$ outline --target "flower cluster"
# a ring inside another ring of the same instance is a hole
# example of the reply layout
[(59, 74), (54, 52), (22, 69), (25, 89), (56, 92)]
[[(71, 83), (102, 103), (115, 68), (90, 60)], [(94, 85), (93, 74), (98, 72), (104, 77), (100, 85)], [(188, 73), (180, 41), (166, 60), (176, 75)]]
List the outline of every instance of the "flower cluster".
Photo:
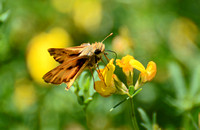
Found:
[[(122, 82), (118, 79), (117, 75), (114, 74), (115, 69), (115, 65), (113, 63), (114, 59), (111, 59), (105, 68), (103, 69), (98, 70), (98, 74), (100, 81), (96, 81), (94, 87), (97, 92), (102, 96), (107, 97), (114, 93), (117, 94), (126, 94), (131, 97), (130, 92), (133, 86), (134, 90), (136, 90), (138, 89), (145, 83), (152, 80), (155, 77), (157, 70), (155, 62), (151, 61), (148, 64), (146, 68), (137, 60), (133, 57), (129, 55), (128, 55), (119, 60), (118, 58), (116, 61), (116, 65), (117, 65), (122, 68), (123, 71), (126, 76), (127, 82), (128, 87)], [(133, 83), (133, 70), (136, 69), (141, 72), (134, 86)]]

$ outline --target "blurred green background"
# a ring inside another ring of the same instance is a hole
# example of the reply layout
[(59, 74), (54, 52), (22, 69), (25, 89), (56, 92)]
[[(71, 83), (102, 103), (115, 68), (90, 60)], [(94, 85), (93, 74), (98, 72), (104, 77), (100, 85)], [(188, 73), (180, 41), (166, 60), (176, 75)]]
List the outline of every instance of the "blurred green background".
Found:
[[(85, 72), (81, 75), (90, 75), (87, 82), (92, 90), (89, 94), (89, 97), (84, 95), (77, 98), (81, 93), (74, 93), (73, 87), (68, 91), (64, 91), (66, 84), (58, 85), (50, 85), (43, 82), (42, 77), (46, 72), (58, 65), (47, 52), (48, 48), (75, 46), (85, 42), (93, 43), (96, 41), (101, 41), (109, 34), (113, 31), (114, 35), (105, 41), (106, 48), (118, 52), (118, 59), (127, 54), (132, 55), (146, 66), (149, 60), (153, 60), (157, 65), (157, 74), (154, 80), (144, 85), (143, 90), (134, 98), (136, 110), (136, 114), (140, 129), (150, 129), (153, 112), (156, 113), (157, 124), (163, 129), (198, 129), (200, 100), (200, 35), (199, 31), (200, 21), (200, 0), (194, 0), (109, 0), (19, 0), (15, 1), (11, 0), (0, 0), (0, 129), (26, 130), (33, 129), (51, 129), (82, 130), (87, 129), (132, 130), (130, 118), (129, 101), (122, 104), (113, 111), (109, 113), (109, 109), (125, 98), (125, 96), (115, 95), (105, 98), (94, 92), (93, 88), (91, 74)], [(145, 112), (147, 117), (145, 118), (144, 113), (138, 112), (137, 108), (142, 108)], [(90, 101), (87, 107), (79, 100)], [(115, 56), (109, 54), (110, 59)]]

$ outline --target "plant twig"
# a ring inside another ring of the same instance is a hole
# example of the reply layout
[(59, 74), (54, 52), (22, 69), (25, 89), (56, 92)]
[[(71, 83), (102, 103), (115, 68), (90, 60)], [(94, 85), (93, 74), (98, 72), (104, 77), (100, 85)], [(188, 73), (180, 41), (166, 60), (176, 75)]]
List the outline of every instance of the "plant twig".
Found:
[(135, 130), (139, 130), (136, 118), (135, 113), (134, 107), (133, 98), (130, 98), (130, 105), (131, 117), (133, 128)]

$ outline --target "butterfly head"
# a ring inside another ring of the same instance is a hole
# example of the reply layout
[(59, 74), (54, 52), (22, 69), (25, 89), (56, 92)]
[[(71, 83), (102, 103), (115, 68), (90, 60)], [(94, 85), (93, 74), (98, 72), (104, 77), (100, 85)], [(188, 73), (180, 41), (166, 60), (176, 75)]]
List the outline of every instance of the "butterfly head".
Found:
[(97, 55), (98, 55), (104, 52), (105, 49), (105, 45), (101, 42), (99, 42), (95, 44), (94, 50), (94, 54)]
[(113, 35), (113, 33), (111, 33), (106, 37), (102, 40), (102, 41), (97, 43), (96, 41), (94, 48), (95, 46), (94, 50), (94, 54), (97, 55), (102, 54), (103, 53), (105, 49), (105, 44), (104, 46), (103, 41), (107, 39), (109, 36)]

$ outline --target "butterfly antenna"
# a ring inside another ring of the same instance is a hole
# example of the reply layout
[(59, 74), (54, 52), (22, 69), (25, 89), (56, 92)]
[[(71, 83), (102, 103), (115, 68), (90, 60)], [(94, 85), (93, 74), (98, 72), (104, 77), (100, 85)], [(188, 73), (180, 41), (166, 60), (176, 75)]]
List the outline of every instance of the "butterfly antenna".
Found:
[(104, 50), (110, 52), (111, 52), (115, 54), (115, 61), (117, 57), (117, 53), (115, 51), (109, 50)]
[(109, 37), (113, 35), (113, 33), (110, 33), (109, 35), (104, 38), (101, 42), (103, 42)]

